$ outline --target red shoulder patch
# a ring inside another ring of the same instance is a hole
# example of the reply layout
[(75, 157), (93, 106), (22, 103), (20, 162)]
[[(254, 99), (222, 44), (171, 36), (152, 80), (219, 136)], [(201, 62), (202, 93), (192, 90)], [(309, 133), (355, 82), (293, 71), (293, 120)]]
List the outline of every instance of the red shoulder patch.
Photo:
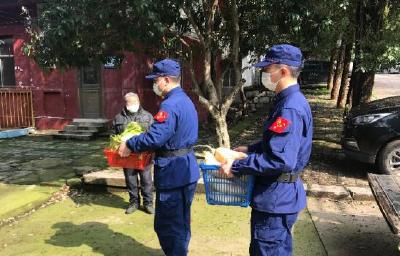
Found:
[(155, 120), (161, 123), (164, 122), (165, 122), (165, 121), (168, 117), (168, 113), (164, 111), (159, 111), (154, 117)]
[(278, 133), (282, 133), (288, 128), (291, 123), (292, 122), (288, 120), (281, 117), (278, 117), (275, 121), (268, 129), (274, 132)]

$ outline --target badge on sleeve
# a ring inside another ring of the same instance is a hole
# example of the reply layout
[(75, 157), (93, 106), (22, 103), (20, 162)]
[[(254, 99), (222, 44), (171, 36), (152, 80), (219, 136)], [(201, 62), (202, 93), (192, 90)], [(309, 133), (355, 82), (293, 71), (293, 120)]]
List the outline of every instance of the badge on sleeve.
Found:
[(292, 122), (288, 120), (281, 117), (278, 117), (275, 121), (269, 128), (269, 130), (270, 130), (277, 133), (283, 133), (288, 128), (291, 123)]
[(168, 117), (168, 113), (165, 111), (159, 111), (154, 117), (154, 119), (160, 123), (165, 122), (165, 121)]

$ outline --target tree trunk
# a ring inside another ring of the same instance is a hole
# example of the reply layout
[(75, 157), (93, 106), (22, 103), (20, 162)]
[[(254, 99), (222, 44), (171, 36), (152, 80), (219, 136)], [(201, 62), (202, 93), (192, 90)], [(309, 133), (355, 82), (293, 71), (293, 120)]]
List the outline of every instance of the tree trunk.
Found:
[(331, 99), (333, 100), (337, 99), (340, 87), (340, 81), (342, 76), (344, 63), (345, 48), (345, 44), (344, 40), (342, 40), (341, 45), (338, 51), (338, 55), (336, 68), (334, 76), (333, 85), (331, 92)]
[(216, 131), (218, 139), (218, 142), (219, 146), (223, 147), (230, 148), (230, 140), (228, 131), (228, 127), (226, 121), (226, 115), (218, 114), (217, 115), (213, 114), (212, 115), (213, 119), (214, 118), (216, 125)]
[(379, 58), (384, 53), (382, 49), (376, 48), (382, 40), (382, 29), (384, 25), (384, 18), (385, 12), (388, 2), (387, 0), (382, 0), (378, 1), (374, 0), (357, 0), (356, 19), (356, 36), (355, 40), (356, 44), (355, 53), (355, 60), (351, 79), (352, 97), (352, 106), (355, 107), (364, 102), (368, 102), (372, 94), (376, 69), (374, 66), (370, 67), (366, 70), (362, 64), (361, 59), (372, 55), (374, 59)]
[(352, 105), (352, 94), (353, 90), (352, 89), (350, 81), (349, 83), (348, 90), (346, 98), (346, 103), (345, 105), (349, 106), (350, 109)]
[(242, 103), (241, 107), (242, 111), (242, 115), (246, 112), (247, 108), (247, 101), (246, 96), (244, 91), (244, 87), (241, 87), (240, 92), (240, 98)]
[(333, 82), (335, 71), (335, 61), (337, 58), (338, 48), (335, 46), (331, 51), (330, 61), (328, 75), (327, 88), (330, 92), (333, 86)]
[(360, 70), (360, 71), (355, 72), (354, 77), (352, 77), (352, 81), (354, 78), (353, 88), (352, 103), (352, 107), (356, 107), (362, 103), (367, 102), (369, 101), (372, 94), (372, 91), (374, 83), (375, 73), (374, 71), (364, 72)]
[(341, 82), (338, 99), (337, 102), (337, 108), (344, 108), (346, 103), (347, 96), (349, 84), (349, 79), (348, 79), (351, 60), (351, 55), (352, 51), (353, 43), (347, 43), (345, 47), (344, 61), (344, 65), (343, 70)]
[(241, 78), (241, 60), (239, 59), (240, 47), (240, 34), (239, 19), (236, 0), (232, 0), (226, 4), (230, 7), (232, 21), (231, 48), (229, 54), (229, 60), (235, 71), (235, 76), (236, 84), (227, 95), (223, 95), (222, 91), (224, 71), (220, 77), (216, 76), (212, 77), (212, 69), (217, 75), (217, 62), (213, 62), (212, 51), (214, 46), (213, 39), (215, 32), (215, 15), (219, 4), (219, 0), (214, 0), (210, 3), (205, 20), (205, 24), (198, 24), (194, 18), (190, 9), (183, 3), (182, 9), (186, 15), (194, 31), (199, 39), (202, 49), (203, 61), (202, 65), (203, 67), (202, 82), (200, 85), (196, 79), (196, 75), (193, 66), (193, 59), (190, 53), (191, 78), (196, 92), (198, 94), (200, 103), (204, 105), (214, 120), (216, 125), (216, 130), (219, 146), (230, 147), (230, 143), (227, 123), (226, 118), (229, 109), (232, 103), (239, 92), (243, 85)]

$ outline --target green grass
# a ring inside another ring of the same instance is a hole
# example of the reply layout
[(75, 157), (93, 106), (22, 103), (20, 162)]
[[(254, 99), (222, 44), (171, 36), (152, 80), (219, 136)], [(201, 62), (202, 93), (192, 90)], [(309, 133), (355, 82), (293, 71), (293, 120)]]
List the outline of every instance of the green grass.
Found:
[(0, 219), (4, 219), (22, 214), (30, 210), (39, 206), (43, 203), (49, 199), (56, 190), (55, 188), (32, 185), (27, 186), (19, 185), (14, 185), (0, 184), (0, 206)]
[[(127, 203), (127, 194), (115, 193), (113, 194), (78, 194), (69, 199), (39, 210), (26, 219), (21, 220), (13, 225), (0, 228), (0, 255), (123, 255), (163, 255), (153, 228), (153, 216), (139, 211), (131, 215), (125, 215), (123, 209)], [(196, 194), (193, 204), (191, 221), (192, 231), (192, 238), (189, 250), (189, 255), (248, 255), (248, 249), (250, 233), (250, 208), (246, 208), (222, 206), (211, 206), (206, 204), (204, 194)], [(302, 212), (294, 230), (295, 242), (294, 255), (324, 255), (323, 249), (309, 215), (307, 212)]]

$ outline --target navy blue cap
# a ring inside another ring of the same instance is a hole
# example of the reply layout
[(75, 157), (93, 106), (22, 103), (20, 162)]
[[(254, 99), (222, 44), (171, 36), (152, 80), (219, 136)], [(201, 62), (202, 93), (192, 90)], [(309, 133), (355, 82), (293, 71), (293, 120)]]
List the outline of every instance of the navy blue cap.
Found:
[(169, 76), (176, 77), (180, 76), (181, 72), (181, 69), (179, 63), (174, 60), (170, 59), (165, 59), (158, 62), (157, 62), (153, 65), (153, 69), (151, 73), (144, 78), (149, 79), (153, 79), (157, 77), (164, 76)]
[(294, 46), (287, 44), (280, 44), (278, 45), (274, 45), (270, 48), (267, 51), (264, 59), (260, 62), (254, 65), (256, 67), (262, 68), (268, 66), (272, 64), (284, 64), (289, 66), (300, 67), (302, 66), (302, 54), (300, 49)]

